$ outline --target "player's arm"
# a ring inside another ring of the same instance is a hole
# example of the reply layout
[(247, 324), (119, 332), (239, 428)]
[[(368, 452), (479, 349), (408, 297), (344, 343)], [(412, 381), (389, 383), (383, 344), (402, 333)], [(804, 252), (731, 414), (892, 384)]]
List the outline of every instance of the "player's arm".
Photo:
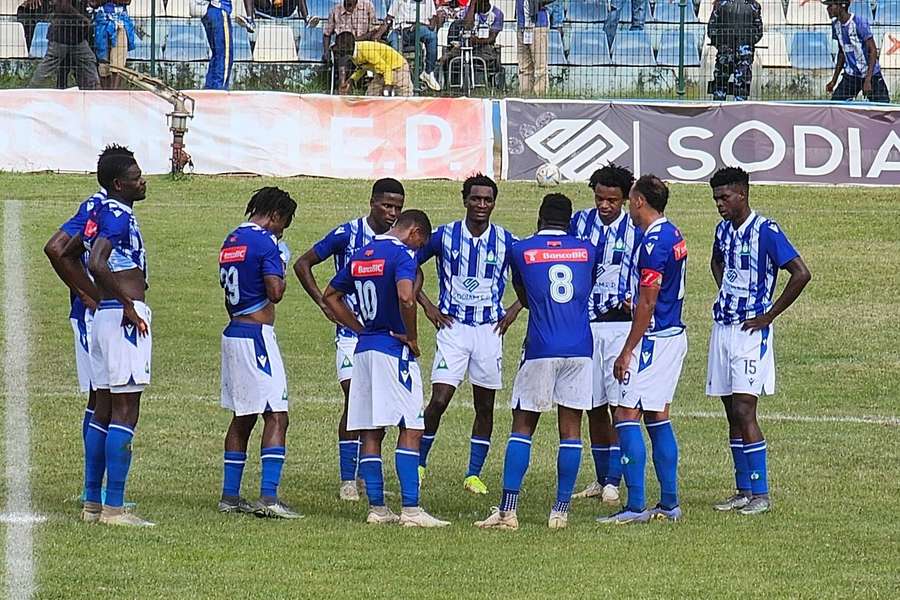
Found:
[(310, 248), (308, 251), (298, 258), (293, 267), (295, 273), (302, 287), (330, 321), (337, 323), (336, 316), (324, 299), (324, 295), (316, 281), (312, 270), (314, 266), (324, 261), (324, 259), (320, 257), (314, 248)]
[(83, 244), (81, 235), (70, 236), (59, 229), (48, 241), (44, 247), (44, 251), (58, 276), (74, 294), (78, 295), (82, 301), (89, 309), (94, 310), (100, 299), (100, 294), (96, 287), (86, 274), (80, 261), (83, 250)]
[(710, 265), (711, 272), (718, 288), (721, 288), (724, 272), (725, 264), (715, 252), (711, 256)]
[(424, 276), (421, 269), (421, 265), (425, 263), (433, 257), (441, 253), (441, 241), (440, 228), (433, 231), (428, 243), (417, 251), (416, 258), (418, 264), (416, 286), (416, 296), (418, 303), (422, 306), (426, 316), (436, 329), (448, 328), (452, 327), (453, 319), (449, 315), (444, 315), (425, 293), (423, 284), (424, 280)]
[(106, 237), (98, 236), (92, 246), (89, 261), (89, 269), (95, 280), (101, 287), (122, 303), (125, 318), (136, 326), (140, 335), (147, 335), (148, 325), (135, 311), (133, 299), (126, 294), (119, 284), (117, 279), (110, 270), (107, 262), (112, 252), (112, 243)]
[(878, 60), (878, 50), (874, 38), (871, 34), (865, 42), (865, 48), (868, 56), (867, 65), (867, 69), (864, 78), (862, 92), (867, 99), (871, 94), (873, 90), (872, 78), (873, 78), (875, 65)]
[(517, 297), (517, 301), (520, 307), (529, 308), (526, 290), (523, 282), (515, 267), (513, 269), (512, 284)]
[(421, 353), (418, 346), (417, 339), (417, 314), (416, 304), (415, 281), (408, 279), (399, 279), (396, 283), (400, 314), (406, 331), (405, 335), (395, 335), (407, 345), (414, 356), (418, 357)]
[(660, 289), (661, 281), (661, 274), (653, 272), (657, 275), (653, 281), (642, 273), (641, 278), (641, 286), (638, 300), (633, 313), (633, 318), (630, 331), (622, 350), (614, 365), (614, 377), (621, 383), (630, 365), (632, 354), (650, 325)]
[(802, 258), (798, 255), (782, 267), (789, 272), (790, 277), (781, 294), (766, 313), (743, 323), (742, 329), (753, 332), (763, 329), (771, 324), (774, 319), (794, 303), (811, 279), (811, 274)]
[(265, 275), (263, 278), (266, 291), (266, 295), (269, 301), (275, 304), (279, 303), (283, 298), (286, 287), (286, 283), (284, 278), (273, 275)]
[(323, 297), (324, 302), (332, 313), (337, 323), (352, 330), (357, 334), (362, 333), (364, 329), (363, 325), (358, 321), (349, 308), (343, 300), (345, 293), (333, 287), (329, 284), (326, 288)]
[(498, 321), (494, 329), (495, 332), (502, 336), (507, 332), (509, 328), (515, 321), (523, 306), (522, 302), (517, 299), (514, 303), (507, 308), (504, 317)]
[(845, 57), (842, 49), (839, 47), (838, 55), (836, 61), (833, 76), (829, 83), (826, 86), (826, 92), (832, 93), (841, 73), (842, 73), (845, 63)]

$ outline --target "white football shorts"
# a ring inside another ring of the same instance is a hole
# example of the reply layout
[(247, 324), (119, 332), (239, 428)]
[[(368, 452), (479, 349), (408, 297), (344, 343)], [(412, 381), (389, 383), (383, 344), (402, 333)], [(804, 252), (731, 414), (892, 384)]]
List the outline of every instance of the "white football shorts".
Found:
[(535, 412), (546, 412), (553, 409), (557, 405), (580, 410), (590, 410), (592, 406), (592, 359), (588, 357), (569, 357), (565, 358), (541, 358), (524, 360), (520, 366), (514, 381), (511, 399), (511, 408)]
[(410, 429), (424, 430), (424, 407), (422, 385), (419, 366), (404, 346), (403, 357), (396, 357), (374, 350), (369, 350), (355, 354), (353, 372), (349, 394), (347, 424), (347, 431), (374, 429), (401, 425)]
[(221, 406), (240, 416), (270, 412), (286, 412), (288, 408), (288, 396), (285, 372), (273, 326), (232, 321), (224, 330), (221, 341)]
[(772, 326), (756, 332), (743, 331), (741, 323), (730, 325), (714, 323), (711, 334), (708, 359), (708, 372), (706, 393), (710, 396), (726, 396), (736, 393), (755, 396), (770, 395), (775, 392), (775, 378), (776, 380)]
[(85, 317), (83, 321), (74, 318), (70, 318), (70, 322), (74, 336), (75, 360), (77, 378), (80, 392), (85, 393), (90, 392), (92, 388), (92, 376), (90, 352), (93, 318), (93, 312), (85, 310)]
[(128, 322), (123, 324), (124, 312), (121, 303), (116, 300), (102, 300), (94, 316), (92, 327), (92, 339), (90, 347), (92, 382), (96, 389), (109, 389), (111, 393), (128, 393), (141, 392), (150, 383), (151, 375), (152, 331), (152, 314), (150, 308), (141, 301), (134, 301), (135, 312), (147, 323), (148, 329), (146, 336), (140, 335), (135, 325)]
[(623, 348), (631, 327), (631, 322), (592, 322), (590, 326), (594, 342), (594, 348), (592, 360), (593, 372), (593, 408), (608, 405), (617, 406), (621, 396), (621, 385), (613, 375), (613, 365)]
[(358, 339), (357, 337), (350, 337), (338, 335), (335, 340), (336, 352), (336, 370), (338, 382), (342, 382), (351, 379), (353, 371), (354, 354)]
[(672, 402), (680, 376), (687, 349), (687, 337), (685, 331), (666, 337), (644, 336), (640, 345), (634, 350), (630, 367), (622, 384), (622, 395), (619, 405), (629, 408), (639, 408), (644, 411), (661, 412)]
[(457, 387), (461, 384), (467, 373), (472, 384), (487, 389), (498, 390), (502, 388), (502, 337), (494, 332), (495, 324), (467, 325), (455, 322), (451, 327), (445, 327), (438, 330), (436, 336), (436, 350), (431, 377), (432, 384), (441, 383)]

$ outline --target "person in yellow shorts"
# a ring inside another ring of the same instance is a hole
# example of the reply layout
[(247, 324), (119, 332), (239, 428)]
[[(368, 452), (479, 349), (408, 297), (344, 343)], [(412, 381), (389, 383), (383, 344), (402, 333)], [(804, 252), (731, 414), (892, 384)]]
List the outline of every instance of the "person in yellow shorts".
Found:
[[(366, 90), (366, 96), (412, 96), (413, 90), (408, 63), (402, 55), (390, 46), (379, 42), (369, 41), (356, 41), (351, 31), (337, 34), (333, 49), (335, 60), (341, 71), (339, 90), (341, 94), (349, 93), (351, 83), (357, 81), (369, 70), (375, 75)], [(357, 68), (349, 77), (344, 76), (351, 62)]]

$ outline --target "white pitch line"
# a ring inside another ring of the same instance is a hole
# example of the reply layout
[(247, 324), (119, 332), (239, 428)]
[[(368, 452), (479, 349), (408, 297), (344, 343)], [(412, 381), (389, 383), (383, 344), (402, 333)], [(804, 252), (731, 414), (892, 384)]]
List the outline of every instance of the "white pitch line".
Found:
[[(760, 421), (778, 421), (789, 422), (867, 424), (875, 425), (900, 426), (900, 417), (885, 417), (865, 415), (858, 416), (838, 415), (822, 415), (818, 416), (800, 415), (789, 415), (778, 413), (759, 413)], [(673, 413), (673, 417), (702, 418), (714, 418), (725, 419), (724, 411), (720, 412), (694, 411), (696, 412)]]
[(21, 203), (17, 201), (5, 201), (3, 213), (3, 281), (4, 285), (3, 304), (5, 323), (3, 340), (5, 441), (7, 505), (1, 519), (6, 525), (6, 568), (7, 598), (17, 600), (29, 600), (34, 592), (33, 526), (39, 519), (31, 510), (30, 467), (30, 418), (28, 410), (28, 383), (29, 327), (25, 280), (27, 269), (25, 254), (22, 250), (21, 217)]

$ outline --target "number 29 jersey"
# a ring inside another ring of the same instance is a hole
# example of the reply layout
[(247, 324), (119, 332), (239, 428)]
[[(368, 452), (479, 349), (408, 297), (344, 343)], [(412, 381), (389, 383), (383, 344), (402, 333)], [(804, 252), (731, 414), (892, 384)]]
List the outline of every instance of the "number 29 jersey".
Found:
[(280, 252), (277, 237), (267, 230), (253, 223), (245, 222), (227, 236), (219, 253), (219, 279), (225, 295), (225, 307), (231, 317), (251, 314), (265, 307), (270, 302), (266, 293), (264, 277), (268, 275), (284, 278), (285, 272), (285, 264)]
[(529, 314), (525, 345), (525, 359), (583, 357), (592, 357), (593, 345), (588, 312), (588, 304), (593, 288), (596, 265), (596, 249), (589, 241), (578, 239), (561, 231), (543, 230), (512, 247), (512, 275), (514, 285), (523, 285), (527, 295)]

